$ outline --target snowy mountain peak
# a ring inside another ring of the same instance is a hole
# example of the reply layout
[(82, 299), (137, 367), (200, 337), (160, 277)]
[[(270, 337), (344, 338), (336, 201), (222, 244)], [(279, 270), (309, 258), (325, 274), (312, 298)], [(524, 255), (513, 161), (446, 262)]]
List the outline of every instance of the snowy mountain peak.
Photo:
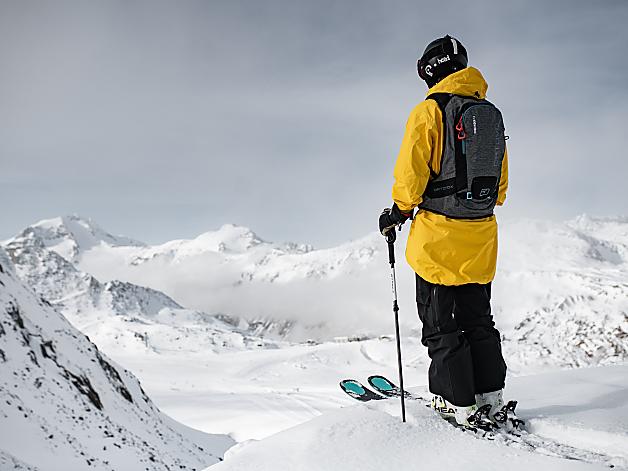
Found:
[[(255, 336), (267, 333), (294, 340), (323, 340), (340, 336), (388, 334), (390, 327), (389, 312), (389, 269), (385, 243), (378, 232), (333, 248), (317, 250), (265, 242), (247, 227), (228, 224), (192, 239), (180, 239), (153, 246), (112, 245), (105, 242), (81, 253), (77, 261), (69, 262), (45, 245), (50, 238), (17, 238), (4, 245), (20, 277), (91, 336), (97, 328), (104, 338), (115, 337), (100, 324), (106, 315), (129, 322), (121, 330), (132, 324), (141, 335), (150, 330), (139, 324), (177, 325), (177, 315), (201, 326), (212, 322), (199, 313), (222, 313), (237, 319), (236, 326)], [(546, 351), (554, 352), (549, 360), (562, 365), (600, 364), (628, 358), (628, 316), (628, 221), (624, 218), (597, 218), (582, 216), (571, 221), (505, 220), (501, 223), (498, 273), (494, 286), (494, 312), (505, 340), (504, 347), (526, 353), (520, 362), (545, 361)], [(401, 262), (398, 269), (398, 290), (404, 301), (403, 329), (415, 329), (418, 324), (413, 312), (414, 273)], [(181, 308), (172, 299), (194, 311), (170, 315)], [(50, 228), (54, 223), (38, 223), (34, 228)], [(187, 329), (183, 322), (174, 330)], [(400, 259), (403, 241), (398, 246)]]
[(96, 246), (104, 244), (112, 247), (127, 246), (139, 247), (145, 244), (126, 237), (113, 235), (104, 230), (90, 218), (83, 218), (77, 215), (69, 215), (40, 221), (26, 228), (16, 237), (7, 242), (20, 238), (25, 239), (32, 239), (36, 243), (53, 250), (69, 261), (76, 261), (82, 253)]
[(205, 232), (194, 239), (190, 244), (191, 247), (198, 245), (204, 249), (219, 252), (241, 253), (246, 251), (265, 242), (260, 238), (249, 228), (232, 224), (225, 224), (216, 231)]
[(224, 224), (216, 231), (205, 232), (193, 240), (194, 243), (198, 243), (206, 249), (212, 250), (217, 252), (239, 254), (244, 253), (256, 247), (261, 246), (282, 251), (288, 253), (306, 253), (314, 250), (313, 246), (309, 244), (301, 244), (290, 242), (282, 244), (275, 243), (264, 240), (248, 227), (231, 224)]

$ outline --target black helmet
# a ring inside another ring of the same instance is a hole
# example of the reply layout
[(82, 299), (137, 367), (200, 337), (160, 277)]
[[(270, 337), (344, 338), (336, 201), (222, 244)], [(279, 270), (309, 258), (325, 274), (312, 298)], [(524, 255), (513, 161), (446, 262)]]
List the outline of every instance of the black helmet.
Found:
[(468, 61), (467, 51), (461, 43), (456, 39), (448, 35), (444, 37), (434, 40), (427, 46), (422, 56), (417, 63), (417, 68), (419, 76), (427, 83), (430, 88), (444, 78), (452, 73), (467, 67)]

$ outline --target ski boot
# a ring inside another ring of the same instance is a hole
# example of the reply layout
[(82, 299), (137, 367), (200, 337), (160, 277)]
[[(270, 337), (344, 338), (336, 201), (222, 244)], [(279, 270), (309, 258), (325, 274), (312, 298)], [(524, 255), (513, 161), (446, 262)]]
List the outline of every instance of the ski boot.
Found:
[(441, 396), (437, 395), (433, 395), (431, 401), (431, 408), (440, 414), (442, 417), (447, 419), (455, 417), (455, 406), (451, 405)]
[(496, 428), (495, 423), (491, 420), (487, 414), (491, 407), (486, 406), (479, 408), (475, 404), (470, 406), (456, 406), (450, 403), (440, 396), (434, 395), (431, 401), (431, 408), (437, 412), (446, 420), (459, 427), (477, 432), (478, 429), (485, 432), (489, 432)]
[(503, 395), (503, 390), (499, 390), (491, 392), (476, 395), (476, 402), (480, 408), (485, 405), (490, 405), (489, 417), (501, 428), (512, 429), (522, 429), (524, 425), (524, 421), (518, 418), (515, 412), (517, 401), (510, 401), (506, 404), (504, 404)]
[(496, 413), (502, 409), (504, 405), (503, 396), (503, 390), (500, 389), (496, 391), (485, 393), (477, 394), (475, 395), (476, 403), (479, 408), (490, 403), (490, 408), (489, 417), (493, 418)]
[(511, 400), (498, 411), (494, 414), (494, 418), (495, 422), (499, 424), (500, 428), (505, 426), (508, 431), (524, 430), (525, 426), (525, 422), (521, 419), (517, 417), (515, 410), (517, 405), (517, 401)]

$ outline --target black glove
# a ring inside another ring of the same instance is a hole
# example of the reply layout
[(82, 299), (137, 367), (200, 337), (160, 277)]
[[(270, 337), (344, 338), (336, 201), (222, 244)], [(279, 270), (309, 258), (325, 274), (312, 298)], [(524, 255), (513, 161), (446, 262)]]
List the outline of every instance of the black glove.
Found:
[(385, 208), (381, 214), (379, 218), (379, 230), (382, 235), (387, 236), (387, 234), (390, 230), (394, 230), (395, 226), (402, 225), (407, 219), (411, 217), (412, 212), (402, 212), (395, 203), (391, 208)]

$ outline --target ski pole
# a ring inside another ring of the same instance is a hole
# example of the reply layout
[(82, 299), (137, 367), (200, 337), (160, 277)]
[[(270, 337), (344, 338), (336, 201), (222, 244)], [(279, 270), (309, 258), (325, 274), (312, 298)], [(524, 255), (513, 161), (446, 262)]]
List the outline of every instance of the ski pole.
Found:
[(386, 239), (388, 246), (389, 261), (391, 268), (392, 291), (393, 295), (393, 309), (395, 321), (395, 328), (398, 366), (399, 380), (401, 392), (401, 403), (402, 421), (406, 423), (405, 404), (405, 394), (402, 369), (402, 362), (400, 337), (399, 318), (398, 314), (399, 310), (397, 298), (395, 263), (394, 244), (396, 237), (396, 229), (392, 227), (386, 234)]

